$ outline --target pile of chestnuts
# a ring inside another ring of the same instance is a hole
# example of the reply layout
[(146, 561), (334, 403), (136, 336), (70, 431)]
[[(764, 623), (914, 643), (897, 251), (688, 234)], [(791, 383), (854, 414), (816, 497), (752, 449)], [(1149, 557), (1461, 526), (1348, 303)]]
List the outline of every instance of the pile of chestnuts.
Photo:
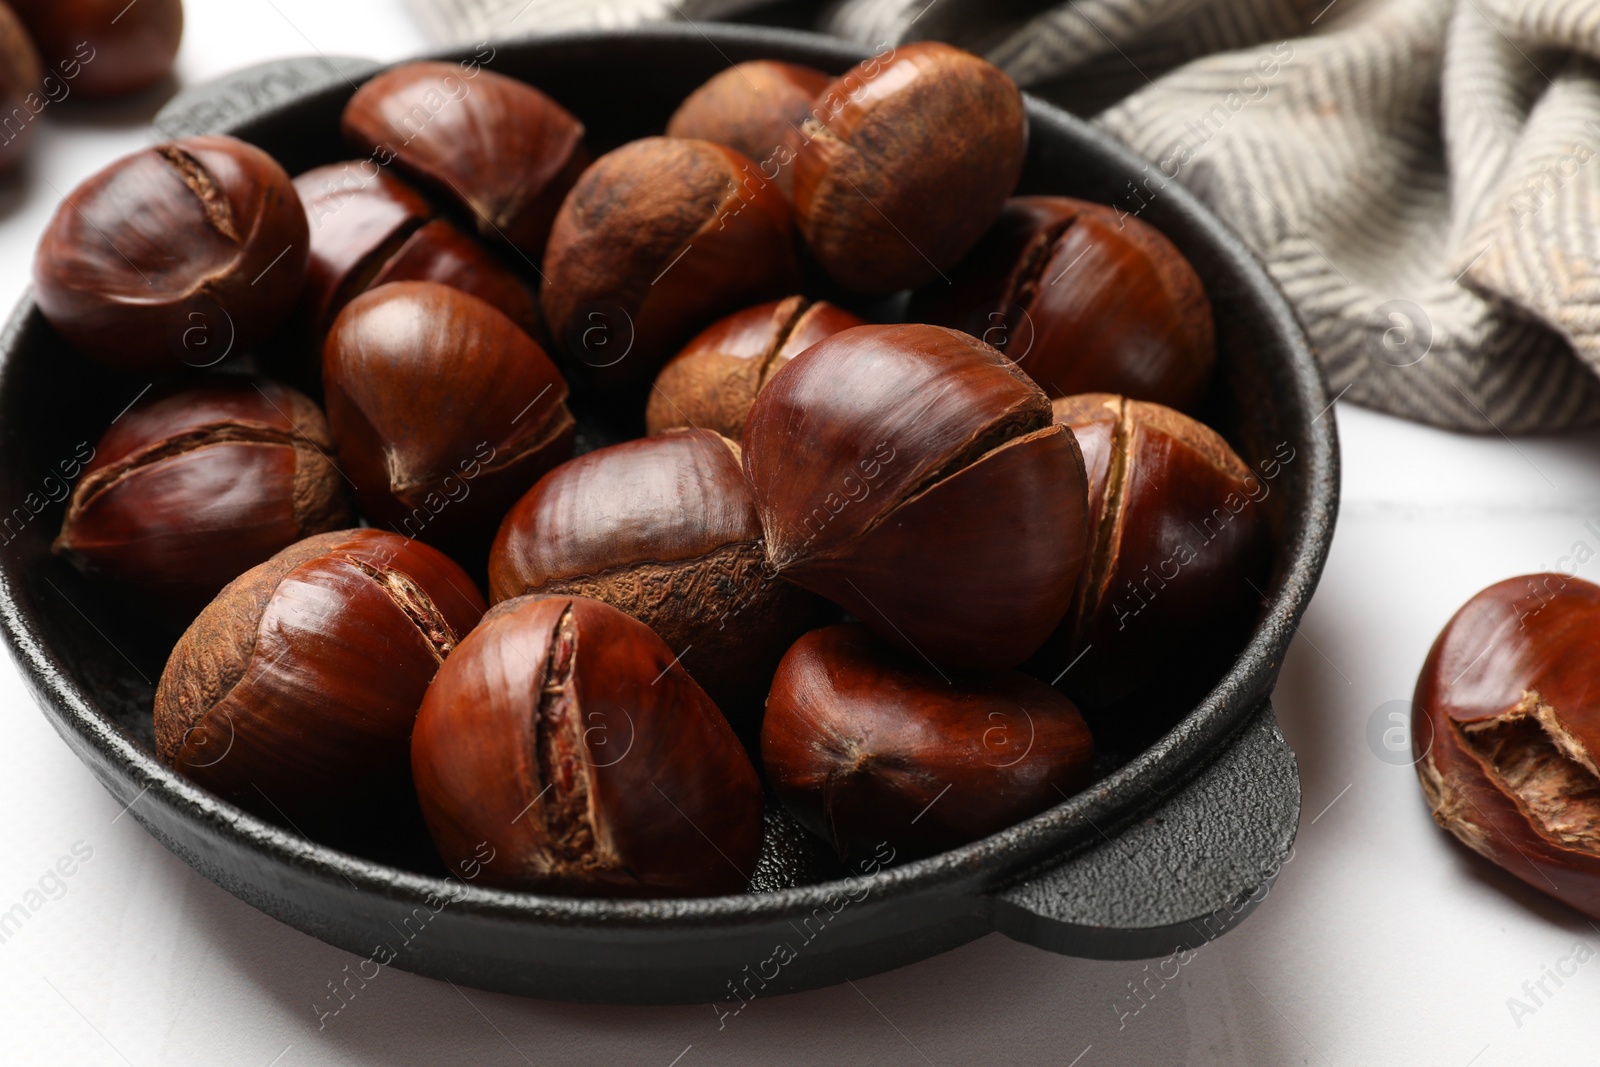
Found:
[(72, 191), (49, 224), (35, 263), (37, 306), (87, 361), (156, 382), (110, 424), (73, 490), (53, 551), (177, 635), (152, 707), (157, 753), (181, 774), (259, 816), (354, 850), (413, 825), (451, 870), (492, 848), (485, 883), (550, 893), (672, 897), (746, 891), (776, 824), (843, 860), (886, 844), (910, 858), (992, 835), (1064, 801), (1109, 765), (1105, 741), (1160, 716), (1140, 702), (1156, 674), (1212, 683), (1214, 661), (1188, 653), (1253, 622), (1268, 561), (1268, 527), (1254, 471), (1202, 421), (1216, 361), (1211, 308), (1196, 271), (1158, 230), (1097, 205), (1061, 196), (1014, 197), (1029, 143), (1021, 92), (998, 68), (951, 46), (921, 42), (875, 56), (839, 77), (775, 61), (739, 64), (692, 92), (659, 135), (595, 152), (580, 119), (537, 88), (468, 62), (402, 64), (359, 87), (340, 121), (352, 158), (293, 176), (263, 150), (228, 136), (192, 136), (122, 158)]

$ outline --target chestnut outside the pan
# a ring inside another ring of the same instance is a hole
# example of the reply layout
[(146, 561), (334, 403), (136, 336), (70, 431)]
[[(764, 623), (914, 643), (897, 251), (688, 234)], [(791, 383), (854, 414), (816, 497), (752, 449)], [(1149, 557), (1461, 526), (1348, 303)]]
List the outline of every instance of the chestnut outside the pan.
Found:
[[(1299, 816), (1299, 774), (1268, 702), (1282, 659), (1323, 568), (1337, 507), (1337, 446), (1326, 386), (1293, 311), (1240, 240), (1176, 183), (1151, 182), (1139, 216), (1164, 231), (1196, 266), (1216, 310), (1219, 382), (1203, 414), (1254, 468), (1274, 457), (1283, 465), (1265, 499), (1274, 551), (1265, 609), (1243, 653), (1175, 727), (1068, 801), (990, 838), (919, 861), (890, 860), (846, 873), (810, 862), (803, 840), (771, 833), (758, 893), (688, 900), (580, 899), (500, 891), (351, 856), (255, 818), (174, 774), (154, 757), (150, 706), (168, 645), (48, 552), (62, 515), (60, 472), (147, 383), (91, 367), (55, 336), (26, 298), (0, 338), (0, 496), (7, 520), (0, 556), (0, 625), (38, 701), (57, 730), (135, 820), (203, 875), (282, 922), (364, 957), (425, 914), (425, 930), (395, 950), (394, 966), (476, 987), (550, 998), (637, 1003), (722, 1002), (733, 984), (761, 972), (760, 995), (817, 987), (901, 966), (996, 931), (1053, 951), (1096, 958), (1154, 958), (1226, 933), (1260, 900), (1289, 853)], [(769, 57), (840, 73), (866, 54), (853, 44), (788, 30), (714, 25), (543, 37), (441, 54), (445, 60), (471, 57), (539, 87), (583, 119), (595, 152), (662, 129), (675, 103), (730, 62)], [(267, 64), (179, 94), (156, 120), (164, 135), (229, 132), (273, 152), (291, 173), (350, 157), (338, 136), (338, 116), (354, 85), (379, 69), (367, 61), (318, 58)], [(1029, 99), (1030, 150), (1020, 192), (1062, 194), (1120, 205), (1156, 171), (1116, 142), (1057, 109)], [(580, 448), (612, 439), (615, 416), (577, 402)]]

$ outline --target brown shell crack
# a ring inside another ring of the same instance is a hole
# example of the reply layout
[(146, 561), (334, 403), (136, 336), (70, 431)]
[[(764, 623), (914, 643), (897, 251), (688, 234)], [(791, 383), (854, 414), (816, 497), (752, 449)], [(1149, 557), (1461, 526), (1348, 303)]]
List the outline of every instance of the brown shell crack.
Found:
[(361, 571), (379, 585), (382, 590), (414, 624), (426, 642), (436, 661), (443, 662), (454, 649), (460, 640), (428, 593), (408, 574), (399, 570), (381, 567), (350, 555), (340, 555), (335, 557)]
[(589, 807), (589, 770), (585, 755), (582, 718), (573, 679), (578, 640), (572, 609), (569, 603), (553, 631), (546, 659), (546, 667), (534, 716), (534, 753), (543, 800), (541, 809), (546, 835), (545, 846), (558, 866), (592, 868), (599, 865), (594, 828)]
[(796, 299), (795, 306), (775, 334), (773, 339), (761, 356), (757, 366), (755, 378), (757, 394), (766, 385), (773, 371), (773, 367), (780, 353), (802, 317), (813, 306), (813, 302), (803, 296)]
[(1035, 235), (1026, 247), (1013, 273), (1001, 294), (1001, 307), (1025, 309), (1031, 305), (1039, 290), (1044, 270), (1050, 261), (1057, 243), (1078, 221), (1079, 216), (1075, 214), (1048, 227)]
[(212, 227), (238, 245), (243, 243), (226, 197), (200, 162), (176, 144), (165, 144), (156, 149), (178, 172), (183, 181), (199, 200)]
[[(1594, 758), (1581, 741), (1566, 728), (1555, 709), (1544, 702), (1537, 691), (1527, 691), (1516, 706), (1500, 715), (1468, 723), (1453, 723), (1466, 749), (1476, 758), (1503, 792), (1514, 801), (1532, 828), (1556, 844), (1600, 856), (1600, 779)], [(1452, 830), (1455, 825), (1441, 817), (1451, 814), (1436, 806), (1435, 817)]]
[(1103, 509), (1087, 561), (1088, 573), (1083, 585), (1082, 598), (1074, 621), (1072, 645), (1079, 648), (1087, 638), (1087, 628), (1098, 612), (1110, 571), (1115, 563), (1113, 550), (1118, 543), (1117, 528), (1120, 522), (1128, 472), (1129, 442), (1132, 431), (1132, 419), (1127, 398), (1117, 397), (1118, 415), (1112, 431), (1111, 448), (1107, 473)]

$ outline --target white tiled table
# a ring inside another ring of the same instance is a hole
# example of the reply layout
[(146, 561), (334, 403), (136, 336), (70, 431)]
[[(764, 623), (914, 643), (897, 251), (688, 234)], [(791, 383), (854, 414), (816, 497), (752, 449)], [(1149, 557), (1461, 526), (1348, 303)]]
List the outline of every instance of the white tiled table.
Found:
[[(1430, 639), (1459, 603), (1492, 580), (1554, 564), (1580, 541), (1600, 552), (1600, 434), (1520, 441), (1455, 437), (1341, 405), (1337, 412), (1344, 449), (1344, 501), (1329, 567), (1277, 688), (1276, 708), (1303, 771), (1304, 813), (1295, 854), (1261, 908), (1235, 932), (1205, 949), (1119, 1030), (1119, 1009), (1144, 965), (1063, 959), (993, 936), (912, 967), (840, 987), (755, 1003), (721, 1030), (710, 1006), (633, 1009), (537, 1002), (461, 989), (387, 968), (320, 1031), (313, 1006), (353, 957), (274, 922), (193, 873), (127, 818), (46, 724), (10, 664), (0, 662), (1, 911), (25, 897), (64, 856), (78, 856), (27, 925), (0, 944), (0, 1064), (13, 1065), (571, 1064), (1052, 1064), (1442, 1064), (1446, 1067), (1593, 1062), (1600, 1042), (1600, 964), (1590, 962), (1519, 1019), (1506, 1002), (1580, 942), (1600, 950), (1600, 933), (1584, 919), (1465, 855), (1431, 825), (1410, 768), (1384, 762), (1367, 742), (1369, 719), (1387, 702), (1406, 699)], [(190, 84), (263, 59), (319, 51), (397, 58), (426, 46), (398, 0), (188, 0), (189, 26), (178, 71)], [(59, 195), (93, 170), (148, 140), (149, 105), (114, 112), (50, 112), (28, 173), (0, 185), (0, 296), (8, 306), (26, 285), (33, 246)], [(1600, 578), (1600, 561), (1579, 572)]]

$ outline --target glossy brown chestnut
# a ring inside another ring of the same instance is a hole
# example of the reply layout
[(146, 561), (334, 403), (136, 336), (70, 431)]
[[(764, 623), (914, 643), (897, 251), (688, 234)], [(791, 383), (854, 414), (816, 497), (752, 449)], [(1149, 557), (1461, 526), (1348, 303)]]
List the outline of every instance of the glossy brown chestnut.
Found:
[(1020, 92), (1008, 75), (976, 56), (939, 42), (919, 42), (867, 59), (831, 84), (816, 101), (794, 163), (793, 196), (797, 225), (818, 262), (839, 283), (855, 291), (878, 294), (926, 284), (955, 266), (989, 228), (1018, 181), (1026, 153), (1027, 125)]
[(944, 677), (914, 655), (890, 648), (859, 625), (845, 624), (814, 630), (798, 640), (782, 659), (769, 697), (760, 746), (768, 778), (783, 803), (806, 828), (831, 842), (841, 856), (870, 851), (885, 841), (899, 853), (926, 855), (980, 839), (1055, 805), (1086, 784), (1094, 752), (1090, 732), (1072, 702), (1042, 682), (1016, 671)]
[(1092, 543), (1069, 613), (1034, 665), (1084, 708), (1097, 710), (1131, 693), (1155, 676), (1170, 677), (1211, 663), (1218, 642), (1237, 641), (1252, 620), (1264, 591), (1268, 551), (1267, 498), (1295, 454), (1285, 443), (1254, 472), (1214, 430), (1170, 408), (1103, 393), (1054, 400), (1054, 418), (1076, 434), (1088, 473)]
[(600, 158), (583, 174), (564, 203), (553, 227), (544, 261), (541, 300), (551, 335), (602, 384), (641, 385), (650, 382), (671, 353), (711, 320), (734, 309), (793, 290), (798, 282), (790, 208), (779, 189), (759, 175), (753, 162), (734, 150), (705, 141), (658, 137), (631, 142)]
[(1600, 711), (1593, 682), (1593, 656), (1600, 643), (1600, 586), (1567, 575), (1547, 572), (1505, 580), (1478, 593), (1455, 614), (1432, 645), (1416, 685), (1411, 730), (1417, 772), (1435, 820), (1461, 842), (1530, 885), (1591, 916), (1600, 917)]
[(792, 161), (804, 121), (810, 116), (813, 102), (833, 80), (830, 76), (811, 67), (769, 60), (742, 62), (719, 72), (690, 94), (672, 115), (665, 130), (668, 136), (706, 140), (731, 147), (758, 163), (762, 175), (788, 193), (792, 183)]
[(1052, 424), (1049, 399), (1011, 361), (968, 335), (930, 325), (858, 326), (819, 341), (777, 374), (756, 397), (744, 435), (744, 461), (775, 572), (842, 605), (883, 637), (945, 669), (1007, 669), (1022, 663), (1049, 635), (1068, 609), (1088, 541), (1084, 462), (1071, 432)]
[(447, 220), (436, 217), (427, 200), (389, 172), (366, 160), (318, 167), (293, 179), (306, 210), (310, 231), (310, 264), (300, 307), (318, 343), (341, 308), (359, 293), (392, 281), (433, 281), (459, 289), (494, 305), (537, 341), (544, 335), (536, 298), (524, 283), (493, 255)]
[(1102, 205), (1061, 197), (1019, 197), (1009, 200), (992, 229), (947, 280), (934, 281), (914, 295), (909, 317), (963, 329), (988, 341), (1019, 363), (1053, 397), (1106, 391), (1191, 412), (1205, 397), (1216, 361), (1211, 305), (1197, 273), (1172, 243), (1154, 227)]
[(608, 605), (574, 596), (508, 600), (494, 607), (445, 664), (426, 694), (412, 740), (412, 767), (419, 799), (439, 853), (453, 869), (464, 860), (493, 855), (482, 867), (482, 880), (496, 886), (586, 895), (681, 896), (741, 892), (755, 868), (761, 833), (761, 798), (757, 775), (725, 719), (650, 628)]
[(40, 57), (17, 15), (0, 0), (0, 173), (10, 169), (20, 161), (32, 139), (38, 116), (47, 105), (49, 98), (42, 91), (43, 70)]
[(430, 282), (396, 282), (373, 289), (352, 300), (335, 320), (324, 347), (323, 374), (328, 416), (341, 460), (366, 517), (405, 535), (455, 547), (486, 547), (504, 510), (543, 474), (571, 456), (575, 423), (566, 405), (567, 384), (539, 346), (503, 314), (485, 302), (453, 288)]
[(103, 98), (135, 92), (150, 87), (168, 75), (179, 50), (184, 26), (182, 0), (140, 0), (136, 4), (121, 0), (7, 0), (27, 26), (49, 70), (68, 87), (68, 91), (89, 98)]
[(307, 270), (308, 224), (290, 178), (270, 156), (245, 142), (226, 136), (202, 136), (161, 144), (120, 159), (80, 184), (58, 207), (41, 240), (34, 263), (35, 297), (49, 323), (88, 358), (118, 369), (148, 373), (213, 364), (260, 341), (287, 316), (297, 300)]
[(647, 433), (654, 434), (677, 428), (695, 427), (711, 430), (737, 441), (742, 436), (749, 409), (761, 387), (791, 359), (821, 339), (846, 328), (867, 324), (865, 319), (825, 301), (813, 302), (800, 295), (738, 311), (708, 326), (663, 367), (647, 402), (646, 417)]
[(460, 64), (427, 61), (401, 65), (376, 76), (356, 90), (343, 113), (341, 127), (346, 141), (381, 165), (392, 163), (471, 213), (483, 238), (505, 241), (536, 261), (543, 251), (557, 208), (591, 158), (583, 143), (584, 125), (553, 100), (525, 83), (485, 70), (470, 61)]
[(323, 534), (299, 542), (235, 579), (196, 619), (174, 648), (156, 691), (154, 713), (156, 745), (161, 759), (198, 783), (264, 818), (317, 832), (369, 816), (383, 817), (385, 806), (409, 795), (409, 741), (416, 715), (434, 671), (483, 614), (482, 598), (462, 569), (436, 550), (385, 531), (358, 529)]
[(811, 594), (767, 574), (760, 527), (742, 472), (738, 445), (708, 430), (685, 430), (614, 445), (574, 458), (543, 477), (506, 515), (489, 558), (490, 597), (496, 602), (527, 594), (583, 596), (604, 601), (647, 624), (680, 658), (683, 665), (730, 718), (744, 723), (757, 717), (778, 660), (791, 643), (820, 617), (819, 603)]
[(302, 394), (271, 381), (225, 378), (145, 397), (119, 416), (100, 441), (73, 492), (54, 551), (85, 572), (105, 577), (137, 595), (140, 605), (158, 615), (180, 619), (185, 626), (230, 580), (304, 537), (350, 525), (353, 519), (340, 475), (328, 458), (334, 447), (322, 412)]

